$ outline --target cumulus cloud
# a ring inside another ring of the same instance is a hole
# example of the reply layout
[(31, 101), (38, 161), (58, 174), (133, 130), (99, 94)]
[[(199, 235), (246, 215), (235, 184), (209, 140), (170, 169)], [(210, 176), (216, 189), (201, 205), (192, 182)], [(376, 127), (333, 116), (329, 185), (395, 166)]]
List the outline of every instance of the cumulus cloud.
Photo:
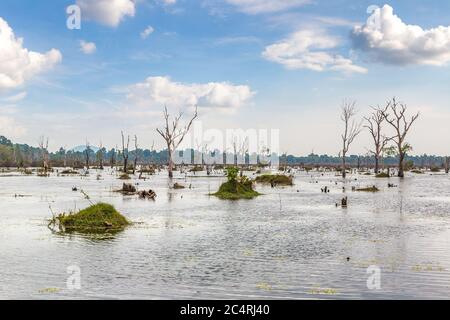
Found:
[(23, 47), (23, 38), (16, 38), (13, 31), (6, 21), (0, 17), (0, 90), (12, 89), (24, 84), (24, 82), (34, 76), (51, 68), (62, 60), (62, 56), (59, 50), (53, 49), (43, 54), (29, 50)]
[(111, 27), (117, 27), (126, 16), (134, 17), (135, 13), (135, 2), (131, 0), (77, 0), (76, 3), (80, 7), (81, 11), (81, 15), (83, 19), (92, 20), (104, 25)]
[(307, 30), (302, 30), (293, 34), (287, 38), (279, 42), (266, 47), (262, 55), (266, 59), (280, 64), (284, 66), (288, 69), (307, 69), (315, 71), (339, 71), (345, 73), (366, 73), (367, 69), (356, 65), (349, 59), (329, 51), (336, 48), (340, 45), (339, 39), (330, 36), (321, 31)]
[(284, 11), (290, 9), (302, 6), (311, 2), (310, 0), (226, 0), (226, 2), (237, 7), (239, 11), (249, 14), (260, 14), (276, 12)]
[(450, 62), (450, 27), (441, 26), (425, 30), (419, 26), (406, 24), (395, 14), (393, 9), (390, 5), (385, 5), (381, 8), (376, 8), (363, 26), (356, 26), (352, 32), (354, 47), (368, 53), (370, 58), (376, 61), (391, 64), (405, 65), (409, 64), (432, 65), (440, 66)]
[(85, 54), (91, 54), (95, 53), (96, 49), (96, 44), (92, 42), (87, 42), (83, 40), (81, 40), (80, 43), (80, 50)]
[(144, 39), (145, 39), (154, 32), (154, 28), (152, 26), (148, 26), (145, 30), (141, 32), (141, 38)]
[(22, 136), (26, 133), (26, 129), (22, 126), (17, 123), (13, 118), (6, 116), (0, 116), (0, 135), (11, 138), (18, 138)]
[(241, 85), (236, 85), (226, 82), (213, 82), (202, 84), (193, 83), (191, 84), (186, 84), (172, 81), (169, 77), (149, 77), (144, 82), (135, 84), (129, 88), (128, 99), (140, 106), (159, 107), (166, 105), (170, 107), (190, 107), (197, 106), (200, 108), (217, 108), (230, 110), (238, 108), (244, 105), (253, 97), (254, 93), (249, 86)]

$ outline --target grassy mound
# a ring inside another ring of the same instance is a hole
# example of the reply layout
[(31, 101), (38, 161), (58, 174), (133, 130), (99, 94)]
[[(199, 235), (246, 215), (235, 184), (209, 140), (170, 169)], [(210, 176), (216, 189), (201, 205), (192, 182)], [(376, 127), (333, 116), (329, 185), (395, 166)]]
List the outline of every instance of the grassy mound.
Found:
[(385, 173), (386, 172), (382, 172), (378, 174), (377, 173), (376, 178), (388, 178), (390, 177), (389, 174)]
[(246, 181), (244, 184), (235, 180), (233, 181), (228, 181), (222, 184), (218, 192), (214, 193), (213, 195), (221, 199), (228, 200), (252, 199), (260, 195), (259, 193), (253, 190), (252, 183), (251, 181)]
[(124, 173), (120, 175), (119, 178), (121, 180), (129, 180), (132, 178), (126, 173)]
[(123, 216), (111, 205), (103, 203), (98, 203), (100, 204), (93, 205), (85, 209), (73, 214), (61, 214), (52, 220), (53, 224), (58, 224), (61, 231), (68, 232), (74, 231), (79, 232), (103, 232), (123, 230), (126, 226), (130, 224), (124, 216)]
[(255, 180), (256, 182), (261, 183), (275, 185), (285, 185), (289, 186), (293, 185), (293, 178), (285, 175), (276, 174), (278, 175), (263, 174), (265, 175), (258, 176)]
[(375, 186), (370, 186), (372, 187), (360, 188), (355, 190), (355, 191), (360, 192), (379, 192), (380, 190)]
[(424, 172), (420, 170), (414, 169), (416, 170), (412, 170), (411, 172), (417, 174), (424, 174)]

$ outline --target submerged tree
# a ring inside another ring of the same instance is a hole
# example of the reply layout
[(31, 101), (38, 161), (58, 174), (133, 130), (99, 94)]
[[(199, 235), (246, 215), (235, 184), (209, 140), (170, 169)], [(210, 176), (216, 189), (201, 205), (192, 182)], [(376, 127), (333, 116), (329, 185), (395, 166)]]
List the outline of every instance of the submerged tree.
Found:
[[(397, 101), (395, 97), (392, 100), (388, 102), (386, 107), (383, 111), (383, 115), (387, 122), (393, 127), (395, 131), (395, 135), (392, 139), (395, 143), (397, 148), (398, 158), (398, 177), (404, 178), (404, 162), (407, 151), (408, 152), (412, 149), (410, 144), (406, 143), (406, 137), (412, 125), (419, 117), (420, 113), (418, 113), (412, 116), (408, 122), (406, 115), (407, 108), (406, 105)], [(387, 110), (391, 110), (391, 114), (388, 113)]]
[(374, 156), (375, 160), (375, 174), (379, 174), (379, 167), (380, 159), (382, 156), (383, 151), (387, 145), (387, 144), (391, 139), (382, 134), (382, 125), (385, 120), (384, 112), (385, 114), (388, 110), (386, 109), (377, 108), (373, 108), (372, 107), (373, 111), (369, 117), (364, 117), (367, 123), (364, 127), (368, 129), (373, 139), (374, 145), (374, 149), (369, 152)]
[(44, 137), (45, 136), (41, 136), (39, 139), (39, 150), (40, 148), (42, 162), (43, 168), (45, 172), (49, 169), (48, 156), (48, 147), (49, 139)]
[(86, 145), (84, 153), (85, 153), (85, 165), (87, 170), (91, 169), (90, 168), (90, 155), (91, 149), (89, 141), (86, 140)]
[(180, 129), (180, 121), (184, 113), (180, 112), (172, 121), (170, 125), (169, 120), (170, 116), (168, 112), (167, 107), (165, 107), (164, 110), (165, 127), (162, 129), (156, 129), (157, 131), (163, 138), (166, 141), (168, 154), (168, 174), (171, 179), (173, 176), (173, 166), (174, 168), (173, 159), (173, 154), (179, 146), (190, 129), (194, 120), (198, 117), (197, 107), (194, 114), (186, 126)]
[(354, 141), (356, 137), (360, 134), (361, 130), (361, 123), (357, 123), (354, 119), (357, 112), (356, 107), (356, 102), (354, 101), (350, 102), (344, 101), (341, 108), (342, 112), (341, 115), (341, 119), (344, 123), (344, 132), (341, 136), (342, 140), (342, 148), (341, 152), (342, 162), (342, 176), (345, 180), (346, 176), (346, 157), (348, 152), (351, 145)]
[(97, 152), (97, 158), (99, 166), (99, 169), (102, 170), (104, 169), (104, 156), (105, 150), (103, 146), (102, 141), (100, 141), (99, 148), (99, 150)]
[(122, 141), (122, 148), (123, 166), (123, 172), (126, 173), (127, 173), (128, 168), (129, 150), (130, 137), (128, 134), (126, 145), (125, 143), (125, 139), (123, 131), (121, 131)]
[(135, 135), (134, 142), (135, 146), (134, 159), (133, 174), (135, 174), (138, 161), (138, 140), (137, 135)]
[(444, 159), (444, 165), (445, 173), (448, 174), (450, 170), (450, 157), (448, 156), (447, 155)]

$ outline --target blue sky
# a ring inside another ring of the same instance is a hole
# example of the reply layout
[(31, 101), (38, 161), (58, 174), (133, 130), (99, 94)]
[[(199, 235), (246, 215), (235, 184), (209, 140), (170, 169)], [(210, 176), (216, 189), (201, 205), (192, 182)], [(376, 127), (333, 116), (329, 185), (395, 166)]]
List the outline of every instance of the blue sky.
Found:
[[(275, 0), (101, 0), (106, 6), (96, 6), (92, 0), (53, 1), (4, 0), (0, 4), (0, 33), (12, 32), (15, 37), (0, 38), (0, 113), (0, 133), (19, 141), (35, 145), (40, 135), (49, 136), (51, 149), (82, 144), (86, 138), (95, 146), (101, 140), (107, 147), (114, 147), (120, 140), (120, 130), (140, 135), (143, 147), (149, 147), (153, 140), (159, 148), (163, 146), (154, 129), (162, 124), (161, 110), (165, 103), (171, 110), (186, 109), (188, 113), (196, 103), (204, 126), (212, 128), (273, 128), (281, 130), (281, 150), (300, 155), (311, 152), (337, 154), (340, 144), (339, 106), (344, 98), (356, 99), (360, 117), (367, 114), (371, 105), (384, 104), (391, 96), (398, 96), (414, 111), (421, 110), (421, 117), (409, 139), (416, 153), (448, 154), (450, 83), (450, 3), (439, 1), (392, 1), (386, 2), (337, 0), (333, 1)], [(82, 7), (81, 30), (69, 30), (66, 26), (66, 7), (75, 3)], [(350, 153), (365, 153), (370, 145), (369, 134), (363, 132)], [(29, 61), (30, 51), (41, 56), (35, 65)], [(368, 22), (369, 18), (382, 20), (380, 29)], [(150, 26), (152, 31), (146, 38), (141, 33)], [(366, 11), (375, 4), (379, 9)], [(89, 45), (82, 48), (81, 41)], [(7, 80), (2, 84), (2, 74)]]

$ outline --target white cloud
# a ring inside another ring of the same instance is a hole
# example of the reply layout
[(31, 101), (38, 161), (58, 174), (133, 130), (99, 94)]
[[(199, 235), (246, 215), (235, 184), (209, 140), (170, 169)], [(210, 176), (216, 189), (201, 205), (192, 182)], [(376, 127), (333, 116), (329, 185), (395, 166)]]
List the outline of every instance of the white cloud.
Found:
[(81, 40), (80, 43), (80, 50), (85, 54), (91, 54), (95, 53), (96, 49), (96, 44), (92, 42), (87, 42), (83, 40)]
[(161, 0), (161, 2), (165, 5), (172, 5), (176, 4), (177, 0)]
[(12, 96), (7, 97), (2, 99), (1, 100), (8, 103), (15, 103), (21, 101), (26, 98), (27, 94), (28, 93), (24, 91), (22, 92), (21, 92)]
[(202, 84), (193, 83), (189, 84), (174, 82), (168, 77), (149, 77), (143, 82), (131, 86), (129, 90), (128, 99), (140, 106), (158, 107), (159, 108), (164, 105), (180, 108), (197, 106), (200, 108), (216, 108), (230, 110), (238, 108), (246, 104), (255, 94), (248, 85), (236, 85), (226, 82), (213, 82)]
[(5, 89), (12, 89), (24, 84), (25, 81), (42, 72), (49, 69), (62, 60), (62, 56), (59, 50), (53, 49), (44, 54), (32, 51), (29, 50), (23, 47), (23, 38), (16, 38), (13, 31), (6, 21), (0, 17), (0, 90)]
[(126, 16), (134, 17), (135, 13), (135, 2), (131, 0), (77, 0), (76, 3), (80, 6), (81, 10), (81, 15), (83, 19), (92, 20), (104, 25), (111, 27), (117, 27)]
[(145, 30), (141, 32), (141, 35), (140, 33), (142, 39), (145, 39), (154, 32), (154, 28), (152, 26), (148, 26)]
[(2, 135), (8, 138), (18, 138), (22, 136), (26, 133), (26, 129), (22, 126), (17, 123), (13, 118), (5, 116), (0, 116), (0, 135)]
[(354, 47), (368, 53), (370, 58), (383, 63), (404, 65), (411, 64), (433, 65), (440, 66), (450, 62), (450, 27), (441, 26), (426, 30), (422, 29), (420, 26), (405, 24), (399, 17), (395, 15), (392, 7), (387, 4), (382, 7), (375, 10), (364, 25), (355, 27), (352, 33)]
[(366, 73), (367, 69), (356, 65), (349, 59), (337, 54), (329, 52), (339, 46), (339, 40), (320, 31), (306, 30), (302, 30), (293, 34), (286, 39), (266, 47), (262, 56), (268, 60), (284, 65), (288, 69), (307, 69), (315, 71), (338, 71), (346, 73)]
[(228, 3), (237, 7), (239, 11), (249, 14), (262, 14), (267, 13), (278, 12), (287, 10), (302, 6), (311, 2), (311, 0), (224, 0)]

